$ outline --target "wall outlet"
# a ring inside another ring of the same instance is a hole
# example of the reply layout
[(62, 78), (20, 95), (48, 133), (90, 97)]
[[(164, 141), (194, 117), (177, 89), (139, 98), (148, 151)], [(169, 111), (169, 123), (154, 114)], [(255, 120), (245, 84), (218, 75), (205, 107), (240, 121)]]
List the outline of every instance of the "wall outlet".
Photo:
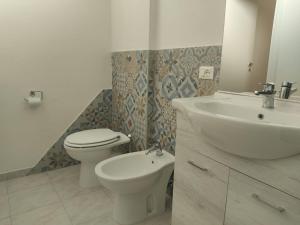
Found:
[(213, 80), (214, 76), (214, 67), (201, 66), (199, 69), (199, 78), (202, 79)]

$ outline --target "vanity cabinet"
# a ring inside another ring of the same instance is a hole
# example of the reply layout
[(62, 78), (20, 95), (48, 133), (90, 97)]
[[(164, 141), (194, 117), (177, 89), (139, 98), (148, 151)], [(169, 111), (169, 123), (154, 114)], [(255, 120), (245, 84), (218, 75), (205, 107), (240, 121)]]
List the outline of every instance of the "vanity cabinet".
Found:
[(197, 152), (186, 149), (184, 146), (176, 146), (180, 149), (176, 158), (175, 181), (174, 195), (173, 216), (173, 225), (222, 225), (224, 220), (225, 207), (226, 201), (226, 196), (228, 181), (229, 169), (213, 161), (208, 159)]
[(172, 225), (271, 225), (300, 225), (300, 200), (270, 186), (229, 168), (202, 155), (196, 152), (179, 147), (182, 151), (176, 157), (174, 194), (173, 205), (173, 212)]
[(225, 220), (225, 225), (257, 225), (255, 224), (264, 225), (300, 225), (300, 202), (299, 200), (284, 193), (278, 190), (235, 171), (230, 171)]
[(173, 203), (172, 225), (300, 225), (300, 156), (294, 156), (289, 159), (277, 160), (253, 160), (235, 156), (221, 151), (214, 147), (205, 143), (193, 130), (188, 120), (184, 117), (182, 113), (177, 113), (177, 129), (175, 171)]

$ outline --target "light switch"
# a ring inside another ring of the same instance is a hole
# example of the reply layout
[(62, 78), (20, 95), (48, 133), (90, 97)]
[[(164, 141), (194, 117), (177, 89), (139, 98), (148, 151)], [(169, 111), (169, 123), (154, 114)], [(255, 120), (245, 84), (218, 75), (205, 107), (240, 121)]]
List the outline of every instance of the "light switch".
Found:
[(214, 76), (214, 67), (201, 66), (199, 69), (199, 78), (202, 79), (213, 80)]

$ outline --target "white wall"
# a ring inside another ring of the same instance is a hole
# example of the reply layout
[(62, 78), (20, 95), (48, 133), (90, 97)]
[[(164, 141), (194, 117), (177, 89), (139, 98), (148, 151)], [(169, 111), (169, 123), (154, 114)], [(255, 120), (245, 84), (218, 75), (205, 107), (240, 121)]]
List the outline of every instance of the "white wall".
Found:
[[(297, 82), (296, 86), (299, 87), (300, 79), (299, 73), (300, 69), (299, 57), (300, 47), (300, 25), (299, 27), (300, 15), (299, 11), (300, 9), (300, 0), (277, 0), (278, 2), (276, 8), (276, 16), (273, 29), (273, 34), (271, 46), (270, 58), (269, 65), (268, 80), (276, 82), (277, 87), (280, 87), (282, 81), (287, 80)], [(300, 95), (300, 91), (299, 90), (296, 95)]]
[(111, 0), (112, 4), (112, 47), (113, 51), (139, 50), (176, 48), (203, 46), (208, 45), (222, 45), (225, 8), (225, 0)]
[(149, 49), (149, 36), (150, 14), (150, 0), (111, 0), (111, 11), (112, 33), (112, 51), (142, 50), (146, 50)]
[[(16, 0), (0, 0), (0, 101), (1, 105), (0, 112), (0, 173), (33, 167), (87, 105), (102, 89), (111, 87), (110, 54), (110, 0), (28, 0), (24, 1)], [(31, 109), (25, 104), (23, 99), (31, 89), (44, 90), (45, 98), (42, 106), (36, 109)]]
[(224, 25), (225, 7), (225, 0), (151, 0), (151, 22), (150, 43), (151, 49), (166, 49), (203, 46), (212, 45), (222, 45)]

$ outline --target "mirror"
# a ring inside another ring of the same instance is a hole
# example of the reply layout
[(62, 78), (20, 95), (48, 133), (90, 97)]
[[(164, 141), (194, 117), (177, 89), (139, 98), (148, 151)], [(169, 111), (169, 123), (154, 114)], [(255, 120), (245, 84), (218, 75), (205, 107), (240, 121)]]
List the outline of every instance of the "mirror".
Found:
[[(295, 87), (299, 87), (300, 79), (300, 73), (299, 75), (300, 67), (299, 55), (300, 49), (300, 25), (299, 27), (300, 15), (299, 11), (300, 9), (300, 0), (277, 0), (276, 10), (276, 14), (274, 20), (274, 24), (272, 38), (272, 42), (270, 51), (269, 66), (268, 72), (267, 81), (274, 82), (277, 88), (280, 88), (281, 84), (284, 80), (295, 82)], [(293, 95), (300, 96), (299, 88)]]
[(286, 80), (293, 82), (297, 82), (300, 77), (297, 73), (300, 69), (300, 62), (296, 61), (299, 57), (296, 55), (300, 50), (300, 29), (297, 23), (300, 21), (300, 15), (298, 11), (300, 8), (300, 0), (226, 0), (226, 7), (222, 60), (220, 90), (239, 92), (251, 92), (262, 89), (262, 84), (268, 81), (276, 83), (276, 90), (280, 90), (281, 83)]

